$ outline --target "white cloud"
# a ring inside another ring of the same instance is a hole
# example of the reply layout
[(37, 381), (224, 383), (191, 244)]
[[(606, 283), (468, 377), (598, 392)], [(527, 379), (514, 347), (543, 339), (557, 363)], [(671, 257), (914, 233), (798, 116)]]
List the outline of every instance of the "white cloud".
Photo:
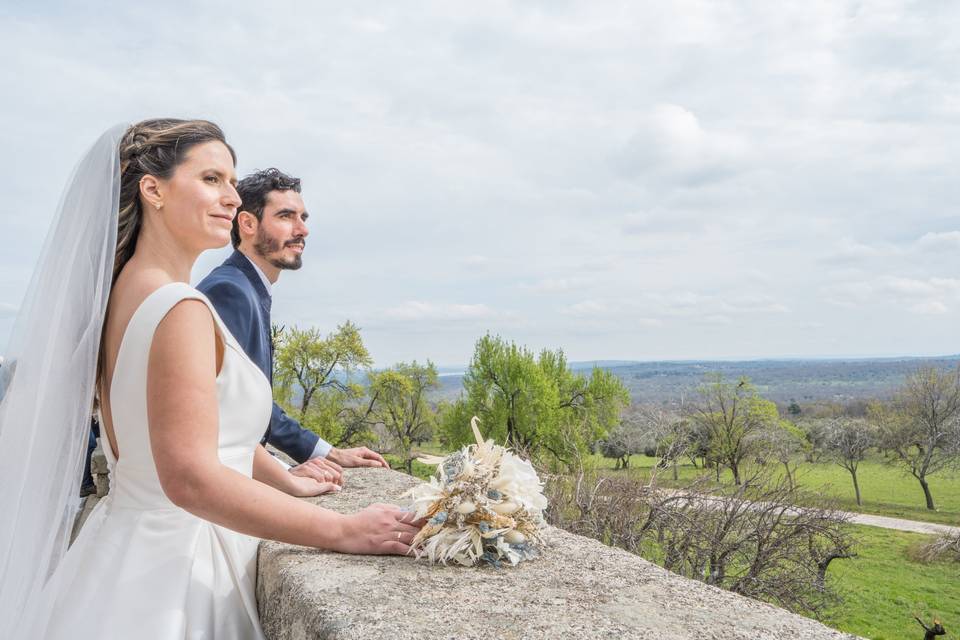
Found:
[(481, 255), (468, 255), (470, 256), (465, 256), (460, 259), (460, 263), (465, 266), (471, 268), (481, 268), (487, 266), (490, 261), (488, 257)]
[(593, 300), (585, 300), (568, 306), (562, 309), (561, 313), (572, 316), (584, 317), (597, 316), (611, 316), (616, 310), (611, 304), (603, 301)]
[(717, 314), (705, 316), (696, 319), (699, 323), (710, 325), (728, 325), (733, 324), (734, 320), (729, 316)]
[(947, 306), (942, 302), (935, 300), (912, 305), (909, 309), (912, 313), (924, 315), (937, 315), (947, 313), (949, 310)]
[(523, 283), (518, 286), (521, 290), (539, 294), (554, 294), (565, 293), (581, 289), (591, 284), (592, 280), (582, 277), (575, 277), (555, 278), (545, 278), (532, 283)]
[(926, 233), (916, 241), (916, 248), (926, 251), (960, 251), (960, 231), (951, 231), (939, 233), (931, 232)]
[(496, 317), (496, 312), (485, 304), (463, 304), (437, 303), (417, 301), (407, 301), (397, 306), (389, 308), (384, 311), (384, 316), (391, 319), (405, 321), (451, 320), (455, 321), (466, 320), (483, 320)]
[(663, 179), (673, 179), (683, 183), (697, 184), (722, 179), (738, 169), (747, 153), (745, 142), (733, 132), (705, 131), (697, 117), (690, 109), (674, 104), (661, 104), (652, 109), (645, 117), (635, 133), (631, 136), (618, 156), (616, 163), (625, 176), (635, 177), (650, 173)]
[[(276, 321), (314, 324), (326, 332), (348, 317), (364, 326), (377, 362), (430, 358), (439, 363), (466, 363), (476, 339), (488, 327), (520, 342), (564, 348), (579, 359), (797, 354), (862, 353), (954, 351), (960, 295), (951, 281), (960, 271), (960, 217), (956, 213), (960, 89), (954, 63), (956, 8), (948, 3), (769, 2), (585, 3), (504, 3), (470, 7), (426, 0), (403, 12), (388, 5), (308, 4), (265, 13), (259, 3), (237, 0), (226, 13), (217, 5), (188, 6), (177, 1), (151, 6), (107, 1), (99, 14), (60, 4), (54, 12), (35, 3), (9, 3), (0, 22), (0, 82), (15, 100), (0, 101), (0, 148), (18, 150), (0, 157), (0, 237), (11, 240), (0, 257), (0, 301), (20, 302), (65, 177), (87, 143), (113, 122), (160, 115), (205, 116), (222, 124), (239, 155), (239, 172), (276, 165), (302, 177), (313, 230), (302, 270), (284, 276), (275, 288)], [(8, 320), (0, 321), (0, 352), (6, 340)], [(635, 328), (657, 326), (655, 341)]]

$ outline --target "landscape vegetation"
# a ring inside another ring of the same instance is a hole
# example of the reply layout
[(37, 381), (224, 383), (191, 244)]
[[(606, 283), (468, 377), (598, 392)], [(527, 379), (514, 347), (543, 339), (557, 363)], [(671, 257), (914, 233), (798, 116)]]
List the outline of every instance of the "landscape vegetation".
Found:
[(548, 485), (550, 523), (638, 554), (674, 572), (811, 616), (839, 629), (874, 639), (924, 637), (916, 617), (928, 624), (938, 617), (951, 635), (960, 628), (960, 534), (925, 535), (850, 523), (850, 514), (863, 513), (960, 526), (960, 365), (958, 358), (732, 362), (568, 363), (561, 349), (536, 352), (498, 336), (484, 335), (477, 340), (472, 361), (462, 370), (440, 372), (432, 362), (410, 362), (376, 370), (357, 327), (348, 322), (327, 336), (314, 329), (275, 327), (275, 395), (289, 413), (336, 445), (368, 444), (384, 451), (394, 467), (425, 478), (434, 469), (415, 460), (423, 453), (445, 454), (471, 441), (470, 417), (479, 416), (484, 434), (531, 457)]

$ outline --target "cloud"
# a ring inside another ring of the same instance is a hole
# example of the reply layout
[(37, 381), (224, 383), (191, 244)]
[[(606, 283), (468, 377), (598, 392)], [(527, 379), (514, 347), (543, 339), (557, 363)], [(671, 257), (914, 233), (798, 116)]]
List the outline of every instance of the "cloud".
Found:
[(901, 243), (880, 242), (871, 244), (861, 242), (848, 238), (843, 238), (835, 249), (823, 259), (827, 262), (840, 264), (849, 263), (868, 263), (874, 261), (888, 262), (897, 259), (911, 259), (944, 253), (948, 254), (960, 252), (960, 231), (953, 230), (944, 232), (928, 232), (913, 240)]
[(872, 245), (858, 242), (849, 238), (843, 238), (836, 249), (824, 259), (828, 263), (853, 263), (878, 259), (883, 259), (904, 254), (905, 249), (892, 244)]
[(488, 257), (481, 255), (470, 255), (466, 256), (463, 256), (459, 261), (461, 265), (471, 268), (482, 268), (487, 266), (490, 262)]
[(499, 314), (485, 304), (463, 304), (437, 303), (417, 301), (407, 301), (395, 307), (389, 308), (384, 311), (383, 315), (388, 318), (401, 321), (460, 321), (483, 320), (494, 318)]
[(882, 276), (869, 280), (851, 281), (829, 286), (824, 288), (825, 299), (833, 305), (848, 308), (855, 308), (867, 305), (892, 305), (905, 308), (912, 313), (926, 315), (936, 315), (948, 312), (950, 303), (960, 302), (960, 279), (935, 277), (925, 278), (916, 278), (897, 276)]
[(909, 309), (910, 313), (925, 315), (937, 315), (947, 313), (949, 309), (944, 303), (936, 300), (913, 304)]
[(622, 230), (626, 235), (676, 234), (689, 235), (703, 230), (707, 223), (708, 216), (680, 210), (667, 211), (659, 210), (647, 212), (626, 214), (623, 218)]
[(625, 177), (637, 177), (649, 174), (665, 179), (693, 185), (707, 183), (725, 178), (741, 168), (747, 150), (745, 142), (737, 135), (728, 132), (706, 131), (695, 114), (685, 107), (674, 104), (661, 104), (652, 109), (616, 156), (615, 163)]
[(733, 324), (734, 320), (730, 316), (724, 315), (715, 314), (701, 317), (696, 319), (699, 323), (709, 325), (728, 325)]
[[(5, 3), (0, 28), (0, 82), (15, 100), (0, 101), (0, 148), (17, 150), (0, 158), (0, 237), (11, 238), (0, 258), (0, 301), (22, 301), (62, 184), (87, 143), (112, 123), (156, 116), (207, 117), (222, 125), (239, 156), (239, 173), (276, 165), (302, 177), (312, 232), (308, 261), (275, 286), (275, 321), (310, 323), (327, 332), (349, 316), (369, 330), (371, 353), (378, 362), (420, 359), (466, 363), (478, 332), (494, 327), (513, 339), (562, 347), (585, 358), (612, 357), (823, 354), (840, 344), (846, 354), (888, 352), (892, 335), (902, 351), (953, 351), (960, 295), (942, 280), (960, 273), (960, 217), (955, 212), (960, 145), (953, 144), (960, 102), (954, 62), (956, 10), (950, 3), (889, 3), (866, 10), (853, 2), (625, 3), (500, 3), (470, 7), (426, 0), (413, 11), (377, 6), (303, 4), (294, 21), (251, 0), (193, 7), (186, 23), (181, 2), (145, 5), (107, 0), (99, 14), (64, 5), (51, 12), (36, 3)], [(653, 342), (633, 328), (659, 325)], [(801, 326), (830, 317), (815, 333)], [(720, 321), (705, 332), (697, 321)]]
[(585, 300), (567, 306), (561, 309), (561, 313), (571, 316), (580, 317), (605, 316), (612, 316), (617, 309), (616, 307), (607, 302), (596, 300)]
[(590, 285), (592, 281), (589, 278), (573, 276), (575, 277), (553, 278), (547, 278), (531, 283), (523, 283), (518, 286), (521, 290), (539, 294), (554, 294), (565, 293), (582, 289)]
[(960, 251), (960, 231), (950, 231), (940, 233), (930, 232), (926, 233), (916, 241), (915, 245), (917, 249), (925, 251)]
[(746, 316), (760, 314), (783, 314), (791, 312), (789, 307), (767, 296), (726, 296), (714, 294), (704, 294), (692, 291), (679, 291), (663, 293), (647, 293), (636, 299), (588, 299), (563, 307), (560, 313), (574, 317), (619, 317), (630, 323), (643, 322), (655, 327), (663, 324), (670, 318), (686, 318), (701, 321), (705, 318), (712, 318), (708, 322), (714, 324), (730, 324), (735, 316)]

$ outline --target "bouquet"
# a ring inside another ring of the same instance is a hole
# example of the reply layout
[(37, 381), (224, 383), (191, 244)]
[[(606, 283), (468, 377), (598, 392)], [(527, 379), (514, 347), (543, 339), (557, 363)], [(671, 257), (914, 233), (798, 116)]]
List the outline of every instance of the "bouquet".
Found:
[(466, 567), (484, 563), (500, 568), (504, 562), (512, 566), (537, 556), (543, 547), (541, 532), (544, 522), (542, 514), (548, 503), (542, 492), (542, 485), (532, 465), (491, 440), (484, 441), (477, 426), (478, 418), (474, 417), (470, 424), (477, 442), (445, 457), (430, 456), (417, 459), (424, 463), (438, 465), (437, 471), (428, 484), (422, 484), (407, 493), (412, 496), (411, 510), (428, 521), (414, 539), (411, 546), (418, 558), (425, 556), (432, 562), (446, 563), (451, 560)]

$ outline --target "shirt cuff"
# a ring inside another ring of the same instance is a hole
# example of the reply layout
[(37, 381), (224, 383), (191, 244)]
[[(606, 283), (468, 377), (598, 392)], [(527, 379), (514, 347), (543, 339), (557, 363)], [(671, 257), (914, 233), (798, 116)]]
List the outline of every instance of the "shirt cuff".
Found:
[(332, 445), (320, 438), (317, 443), (314, 449), (310, 458), (311, 459), (318, 457), (326, 458), (332, 449)]

